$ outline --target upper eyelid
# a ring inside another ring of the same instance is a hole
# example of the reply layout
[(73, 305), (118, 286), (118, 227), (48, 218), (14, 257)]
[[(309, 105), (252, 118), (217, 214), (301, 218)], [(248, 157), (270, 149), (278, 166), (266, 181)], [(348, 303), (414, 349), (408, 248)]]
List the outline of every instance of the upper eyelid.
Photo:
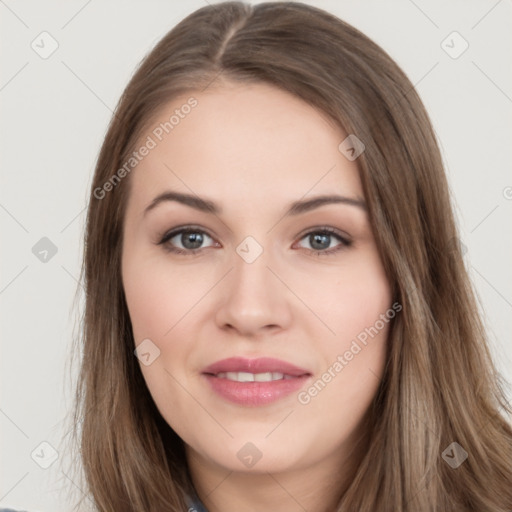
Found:
[(352, 239), (352, 236), (346, 232), (337, 228), (332, 227), (323, 225), (318, 226), (314, 226), (303, 231), (296, 236), (301, 238), (312, 233), (321, 232), (326, 232), (329, 234), (343, 238)]
[(175, 236), (184, 232), (198, 232), (203, 233), (213, 239), (216, 238), (210, 234), (207, 230), (201, 227), (192, 225), (185, 225), (183, 226), (178, 226), (169, 230), (165, 231), (160, 238), (163, 239), (169, 239)]

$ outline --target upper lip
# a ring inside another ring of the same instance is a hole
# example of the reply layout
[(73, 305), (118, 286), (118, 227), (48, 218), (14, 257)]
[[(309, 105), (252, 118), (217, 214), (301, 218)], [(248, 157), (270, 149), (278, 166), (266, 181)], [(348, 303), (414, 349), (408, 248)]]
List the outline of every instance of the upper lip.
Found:
[(260, 373), (273, 372), (293, 376), (311, 375), (308, 371), (285, 361), (273, 358), (264, 357), (253, 359), (249, 359), (241, 357), (232, 357), (215, 362), (204, 369), (202, 373), (215, 374), (226, 372), (246, 372), (255, 374)]

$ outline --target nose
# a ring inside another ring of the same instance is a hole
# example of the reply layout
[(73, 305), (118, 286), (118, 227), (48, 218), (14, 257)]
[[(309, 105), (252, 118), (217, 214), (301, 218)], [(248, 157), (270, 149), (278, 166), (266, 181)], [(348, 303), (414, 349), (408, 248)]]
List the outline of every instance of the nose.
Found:
[(221, 329), (235, 332), (241, 336), (254, 338), (273, 331), (277, 332), (288, 327), (291, 321), (290, 298), (291, 294), (282, 280), (278, 278), (279, 270), (275, 264), (270, 262), (269, 254), (265, 251), (250, 263), (236, 253), (233, 257), (233, 268), (226, 277), (219, 294), (220, 306), (217, 310), (216, 317), (217, 324)]

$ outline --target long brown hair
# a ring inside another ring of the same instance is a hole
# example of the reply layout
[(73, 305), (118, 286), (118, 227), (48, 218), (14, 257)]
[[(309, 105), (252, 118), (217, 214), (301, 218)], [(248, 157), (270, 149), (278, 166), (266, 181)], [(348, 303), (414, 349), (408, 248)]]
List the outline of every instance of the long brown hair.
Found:
[[(388, 364), (371, 409), (369, 445), (339, 503), (338, 512), (473, 511), (506, 512), (512, 510), (512, 430), (504, 415), (511, 412), (489, 354), (486, 337), (461, 252), (442, 160), (429, 118), (413, 86), (393, 60), (378, 46), (359, 31), (325, 11), (296, 2), (270, 2), (252, 6), (239, 2), (226, 2), (198, 9), (170, 31), (141, 63), (119, 101), (100, 152), (92, 184), (86, 229), (82, 274), (86, 295), (80, 343), (81, 367), (76, 392), (73, 435), (83, 467), (83, 486), (99, 511), (186, 511), (185, 495), (194, 492), (185, 457), (183, 442), (161, 417), (144, 382), (134, 351), (134, 342), (120, 274), (124, 214), (131, 178), (113, 179), (160, 108), (177, 95), (221, 86), (225, 82), (265, 82), (289, 92), (324, 112), (348, 134), (355, 134), (367, 147), (357, 160), (374, 235), (397, 301), (404, 307), (390, 328)], [(455, 469), (448, 460), (460, 446), (469, 454), (466, 460)]]

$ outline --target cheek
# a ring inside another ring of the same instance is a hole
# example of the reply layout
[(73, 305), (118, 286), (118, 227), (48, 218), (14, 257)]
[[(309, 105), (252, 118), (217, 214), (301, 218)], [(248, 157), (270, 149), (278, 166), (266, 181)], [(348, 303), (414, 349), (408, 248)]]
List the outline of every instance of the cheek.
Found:
[(374, 326), (379, 331), (383, 330), (385, 326), (380, 319), (391, 306), (391, 299), (387, 282), (382, 281), (362, 279), (346, 287), (337, 290), (337, 296), (333, 301), (336, 305), (333, 309), (333, 329), (336, 333), (336, 337), (341, 348), (343, 348), (343, 342), (351, 339), (358, 338), (363, 340), (369, 329), (374, 333)]
[(311, 309), (324, 324), (329, 327), (330, 333), (322, 328), (330, 342), (327, 346), (341, 350), (354, 338), (367, 329), (372, 327), (391, 306), (391, 295), (389, 283), (381, 264), (374, 251), (367, 251), (347, 258), (345, 264), (335, 268), (330, 272), (317, 273), (308, 279), (301, 278), (297, 283), (298, 294), (307, 297), (307, 302)]
[[(323, 280), (322, 293), (315, 292), (310, 298), (322, 318), (334, 333), (315, 338), (319, 341), (317, 348), (324, 366), (319, 369), (320, 380), (311, 391), (311, 397), (315, 397), (321, 393), (323, 397), (317, 401), (317, 405), (336, 402), (357, 416), (356, 411), (362, 413), (371, 401), (379, 384), (386, 360), (387, 350), (387, 341), (391, 323), (396, 314), (391, 303), (392, 299), (389, 282), (375, 252), (361, 255), (358, 260), (343, 268), (336, 269), (337, 279)], [(334, 410), (328, 414), (337, 415)]]
[(159, 355), (148, 365), (141, 364), (140, 367), (149, 389), (158, 406), (163, 403), (171, 403), (178, 394), (169, 392), (181, 389), (174, 378), (184, 384), (188, 378), (183, 362), (188, 360), (195, 344), (187, 342), (193, 339), (195, 305), (210, 285), (208, 281), (204, 282), (204, 287), (199, 286), (201, 279), (196, 276), (198, 283), (191, 285), (191, 273), (177, 267), (173, 269), (164, 258), (145, 253), (134, 251), (124, 257), (122, 271), (123, 283), (135, 344), (137, 346), (147, 339), (151, 340), (150, 350)]
[(163, 341), (171, 329), (186, 315), (188, 310), (198, 301), (201, 290), (196, 286), (191, 286), (189, 273), (180, 270), (180, 268), (172, 269), (162, 263), (165, 259), (148, 258), (135, 256), (125, 260), (123, 267), (123, 282), (126, 300), (129, 312), (136, 344), (145, 338), (154, 338)]
[(337, 303), (332, 313), (331, 324), (336, 335), (325, 342), (326, 338), (322, 338), (317, 346), (323, 363), (313, 382), (299, 394), (298, 401), (303, 406), (304, 423), (313, 435), (316, 431), (317, 423), (333, 426), (333, 432), (324, 433), (326, 446), (340, 439), (348, 439), (351, 434), (357, 432), (361, 421), (371, 404), (380, 385), (386, 362), (388, 336), (394, 313), (391, 309), (390, 296), (386, 280), (377, 283), (374, 279), (371, 286), (366, 286), (366, 280), (361, 280), (358, 287), (355, 283), (345, 291), (338, 288), (332, 289), (332, 295), (336, 297)]
[(193, 343), (186, 343), (191, 333), (184, 331), (187, 327), (187, 312), (197, 300), (190, 286), (187, 287), (182, 274), (164, 269), (161, 264), (154, 260), (148, 265), (149, 258), (143, 256), (132, 255), (123, 262), (123, 281), (126, 300), (130, 317), (135, 345), (137, 346), (147, 339), (151, 340), (150, 353), (159, 355), (147, 365), (140, 363), (140, 368), (147, 386), (157, 408), (170, 426), (181, 433), (191, 428), (187, 421), (188, 415), (175, 414), (175, 410), (182, 411), (190, 407), (190, 396), (182, 390), (190, 387), (183, 362), (187, 361), (193, 348)]

